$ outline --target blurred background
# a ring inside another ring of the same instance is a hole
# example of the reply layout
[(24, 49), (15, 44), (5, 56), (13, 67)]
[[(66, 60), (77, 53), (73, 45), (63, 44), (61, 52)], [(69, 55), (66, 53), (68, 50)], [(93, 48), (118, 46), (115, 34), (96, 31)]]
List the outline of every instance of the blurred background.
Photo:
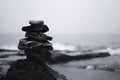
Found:
[[(31, 20), (44, 20), (45, 24), (49, 27), (50, 31), (45, 34), (47, 34), (53, 37), (53, 41), (52, 41), (54, 49), (54, 50), (63, 55), (72, 56), (78, 56), (82, 54), (105, 53), (109, 53), (112, 57), (107, 58), (103, 59), (100, 58), (96, 60), (92, 61), (83, 62), (79, 61), (79, 60), (75, 62), (75, 61), (59, 65), (56, 66), (58, 67), (62, 65), (63, 67), (67, 66), (69, 72), (69, 67), (73, 67), (77, 68), (81, 66), (85, 68), (92, 69), (96, 68), (94, 66), (90, 66), (88, 65), (98, 64), (102, 65), (102, 67), (111, 63), (115, 63), (118, 59), (120, 54), (120, 7), (120, 1), (118, 0), (0, 0), (0, 63), (2, 74), (9, 68), (5, 67), (6, 63), (6, 61), (14, 61), (18, 59), (25, 58), (23, 55), (22, 57), (17, 55), (11, 56), (9, 56), (15, 54), (18, 50), (17, 46), (20, 39), (24, 38), (25, 32), (22, 32), (21, 29), (23, 26), (27, 26), (29, 25), (28, 21)], [(119, 70), (120, 67), (115, 67), (112, 71)], [(70, 69), (74, 71), (76, 69)], [(104, 63), (101, 62), (102, 59)], [(63, 73), (68, 73), (63, 71)]]

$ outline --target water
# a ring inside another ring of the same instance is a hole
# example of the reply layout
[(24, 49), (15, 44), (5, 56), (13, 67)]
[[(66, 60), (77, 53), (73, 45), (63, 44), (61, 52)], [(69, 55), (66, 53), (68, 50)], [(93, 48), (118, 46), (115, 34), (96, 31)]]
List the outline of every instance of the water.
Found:
[(59, 71), (59, 72), (64, 74), (68, 79), (69, 80), (119, 80), (120, 78), (120, 73), (116, 72), (105, 71), (97, 70), (93, 70), (95, 71), (90, 70), (80, 69), (72, 67), (66, 67), (58, 65), (59, 66), (55, 66), (54, 68)]
[[(52, 36), (53, 36), (53, 40), (51, 41), (53, 44), (54, 49), (57, 50), (64, 50), (79, 51), (79, 52), (82, 51), (95, 51), (110, 52), (112, 54), (119, 54), (120, 52), (120, 34), (48, 34)], [(15, 50), (17, 50), (17, 46), (20, 39), (23, 38), (24, 38), (24, 34), (0, 34), (0, 49)]]

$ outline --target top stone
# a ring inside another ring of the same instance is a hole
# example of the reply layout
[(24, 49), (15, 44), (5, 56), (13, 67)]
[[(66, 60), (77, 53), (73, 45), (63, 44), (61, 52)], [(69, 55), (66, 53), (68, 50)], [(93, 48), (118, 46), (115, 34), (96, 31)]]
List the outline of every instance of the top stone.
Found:
[(39, 32), (44, 33), (50, 30), (49, 29), (47, 26), (48, 25), (32, 25), (30, 26), (26, 26), (22, 27), (22, 31), (29, 32)]
[(48, 31), (49, 31), (49, 30), (48, 26), (44, 24), (44, 21), (40, 20), (30, 20), (29, 23), (31, 25), (22, 27), (22, 31), (29, 32), (39, 32), (44, 33)]
[(44, 23), (44, 21), (42, 20), (31, 20), (30, 19), (29, 24), (34, 25), (43, 25)]

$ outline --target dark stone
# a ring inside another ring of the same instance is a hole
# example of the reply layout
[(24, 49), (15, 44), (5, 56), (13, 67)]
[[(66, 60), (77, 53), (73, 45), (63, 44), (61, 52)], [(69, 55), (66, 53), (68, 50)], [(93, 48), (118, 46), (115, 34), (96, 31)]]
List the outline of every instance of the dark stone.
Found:
[(37, 51), (30, 50), (26, 50), (25, 53), (26, 55), (28, 60), (36, 63), (38, 62), (38, 63), (42, 61), (45, 62), (51, 59), (51, 52), (44, 49)]
[(44, 34), (32, 32), (26, 32), (25, 36), (29, 38), (36, 39), (42, 41), (52, 40), (52, 37), (48, 36)]
[(60, 74), (56, 71), (49, 67), (46, 63), (42, 63), (42, 62), (38, 64), (30, 62), (31, 61), (24, 60), (20, 60), (18, 61), (12, 65), (11, 66), (8, 71), (6, 77), (2, 80), (67, 80), (66, 77), (61, 74)]
[(23, 38), (25, 39), (21, 39), (19, 43), (18, 48), (21, 50), (39, 50), (44, 49), (49, 50), (53, 50), (52, 44), (48, 42), (43, 43), (35, 41), (32, 40), (28, 38)]
[(54, 54), (56, 53), (52, 54), (52, 59), (49, 61), (47, 62), (51, 64), (61, 63), (65, 63), (71, 61), (82, 60), (86, 60), (96, 58), (103, 57), (107, 57), (111, 55), (107, 52), (93, 53), (89, 53), (83, 54), (72, 56), (64, 54), (63, 54), (59, 52), (60, 53)]
[(42, 20), (31, 20), (30, 19), (29, 24), (34, 25), (43, 25), (44, 23), (44, 21)]
[(48, 25), (36, 25), (32, 26), (33, 25), (29, 26), (22, 27), (22, 31), (31, 32), (39, 32), (44, 33), (50, 30), (49, 29), (47, 26)]

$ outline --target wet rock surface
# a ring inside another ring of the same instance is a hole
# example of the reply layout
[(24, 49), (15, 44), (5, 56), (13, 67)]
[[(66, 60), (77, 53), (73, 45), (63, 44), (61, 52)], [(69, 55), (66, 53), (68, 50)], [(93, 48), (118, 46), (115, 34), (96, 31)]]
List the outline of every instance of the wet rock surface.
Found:
[(51, 39), (53, 38), (46, 35), (42, 33), (44, 33), (50, 30), (49, 29), (44, 23), (44, 21), (38, 21), (33, 20), (29, 21), (30, 26), (25, 27), (21, 28), (23, 29), (21, 30), (26, 32), (26, 37), (28, 38), (25, 38), (21, 39), (18, 45), (18, 47), (20, 50), (24, 50), (26, 58), (27, 59), (21, 60), (16, 61), (14, 64), (13, 63), (9, 69), (8, 68), (7, 75), (3, 78), (1, 79), (4, 80), (67, 80), (65, 76), (52, 69), (52, 68), (48, 66), (47, 61), (51, 59), (51, 52), (53, 49), (52, 44), (47, 40), (53, 40)]

